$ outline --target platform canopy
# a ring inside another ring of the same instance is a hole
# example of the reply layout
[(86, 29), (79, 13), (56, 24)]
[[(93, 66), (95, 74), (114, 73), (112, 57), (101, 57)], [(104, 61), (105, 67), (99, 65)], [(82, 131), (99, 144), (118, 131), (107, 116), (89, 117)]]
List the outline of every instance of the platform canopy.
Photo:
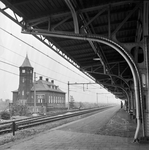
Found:
[[(132, 72), (128, 64), (121, 54), (113, 48), (105, 43), (99, 42), (92, 40), (81, 39), (78, 37), (84, 37), (93, 38), (104, 37), (107, 39), (114, 41), (123, 47), (125, 45), (126, 52), (128, 46), (128, 53), (134, 55), (133, 44), (141, 40), (142, 36), (141, 24), (141, 7), (144, 3), (142, 1), (132, 0), (127, 1), (111, 0), (1, 0), (6, 5), (6, 9), (9, 8), (14, 12), (14, 16), (16, 16), (12, 18), (6, 14), (5, 10), (1, 10), (1, 12), (8, 16), (22, 27), (22, 33), (31, 34), (48, 46), (76, 67), (87, 75), (91, 77), (96, 82), (100, 84), (118, 97), (122, 99), (126, 99), (128, 95), (126, 93), (130, 90), (130, 86), (133, 80)], [(21, 21), (19, 21), (18, 17), (22, 17)], [(139, 61), (142, 60), (138, 57)]]

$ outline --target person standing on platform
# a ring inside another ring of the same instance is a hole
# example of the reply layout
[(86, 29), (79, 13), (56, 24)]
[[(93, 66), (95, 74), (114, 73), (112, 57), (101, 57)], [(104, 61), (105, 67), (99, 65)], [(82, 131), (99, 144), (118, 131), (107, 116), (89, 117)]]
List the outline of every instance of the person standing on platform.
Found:
[(123, 107), (123, 102), (121, 100), (121, 110)]

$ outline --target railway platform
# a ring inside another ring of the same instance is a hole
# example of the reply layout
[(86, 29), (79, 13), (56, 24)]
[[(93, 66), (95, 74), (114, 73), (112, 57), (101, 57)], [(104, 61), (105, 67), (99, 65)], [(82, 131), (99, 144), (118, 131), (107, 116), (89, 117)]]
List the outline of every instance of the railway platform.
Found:
[(149, 146), (148, 144), (133, 143), (133, 138), (135, 130), (135, 125), (136, 127), (135, 121), (130, 118), (129, 114), (118, 106), (117, 106), (107, 110), (93, 115), (61, 126), (33, 136), (20, 140), (19, 140), (0, 146), (0, 150), (141, 150), (148, 150)]

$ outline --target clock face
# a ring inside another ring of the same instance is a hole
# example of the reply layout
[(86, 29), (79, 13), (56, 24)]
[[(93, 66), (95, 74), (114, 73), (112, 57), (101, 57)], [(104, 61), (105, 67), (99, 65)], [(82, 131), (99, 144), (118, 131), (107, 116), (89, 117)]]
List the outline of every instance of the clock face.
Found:
[(23, 68), (22, 73), (25, 73), (25, 70)]

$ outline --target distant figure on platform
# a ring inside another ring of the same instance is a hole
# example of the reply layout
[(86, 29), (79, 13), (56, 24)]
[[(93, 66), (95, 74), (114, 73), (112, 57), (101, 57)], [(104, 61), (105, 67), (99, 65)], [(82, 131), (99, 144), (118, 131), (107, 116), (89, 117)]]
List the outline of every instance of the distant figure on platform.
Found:
[(121, 108), (123, 108), (123, 102), (121, 100)]

